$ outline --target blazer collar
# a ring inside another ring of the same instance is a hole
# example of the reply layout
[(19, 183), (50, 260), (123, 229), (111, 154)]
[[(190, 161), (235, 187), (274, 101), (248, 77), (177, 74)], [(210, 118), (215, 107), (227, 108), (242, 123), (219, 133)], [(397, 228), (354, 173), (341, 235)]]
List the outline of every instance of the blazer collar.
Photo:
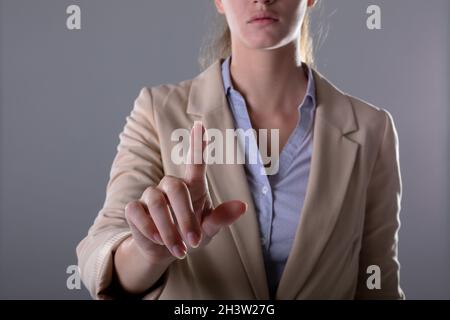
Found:
[[(349, 133), (357, 130), (357, 124), (350, 100), (330, 83), (317, 71), (313, 70), (315, 82), (317, 102), (313, 135), (313, 148), (310, 173), (304, 204), (292, 248), (279, 284), (276, 299), (294, 299), (301, 295), (302, 290), (314, 268), (333, 230), (339, 214), (354, 165), (358, 148), (358, 144), (345, 136)], [(214, 205), (233, 199), (244, 201), (248, 204), (248, 210), (240, 219), (229, 227), (256, 299), (269, 299), (269, 295), (262, 251), (257, 215), (247, 181), (244, 166), (236, 164), (226, 166), (214, 164), (207, 167), (207, 177)], [(234, 122), (226, 98), (221, 73), (221, 61), (217, 61), (192, 81), (188, 101), (187, 112), (197, 119), (201, 119), (205, 127), (218, 129), (224, 132), (227, 129), (234, 129)]]
[[(228, 108), (221, 71), (221, 67), (223, 60), (218, 60), (204, 71), (192, 81), (188, 100), (187, 113), (194, 115), (201, 116), (220, 108)], [(347, 96), (332, 84), (321, 74), (316, 70), (311, 68), (314, 75), (317, 103), (327, 106), (339, 104), (340, 108), (328, 107), (321, 107), (316, 111), (317, 116), (322, 117), (344, 134), (357, 130), (357, 126), (352, 106)]]
[(223, 83), (221, 75), (221, 61), (218, 60), (194, 79), (192, 81), (188, 100), (187, 113), (198, 116), (202, 116), (211, 112), (219, 108), (228, 108), (227, 102), (223, 87)]

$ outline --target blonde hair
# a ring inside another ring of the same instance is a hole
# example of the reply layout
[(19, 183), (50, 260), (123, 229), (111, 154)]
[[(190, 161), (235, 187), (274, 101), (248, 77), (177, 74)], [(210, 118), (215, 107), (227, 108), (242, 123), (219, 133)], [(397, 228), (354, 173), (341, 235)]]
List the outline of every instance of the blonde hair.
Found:
[[(206, 38), (206, 42), (201, 49), (199, 60), (200, 65), (202, 69), (205, 69), (217, 60), (220, 59), (224, 59), (231, 55), (231, 33), (226, 20), (223, 15), (216, 14), (216, 30)], [(301, 35), (299, 40), (300, 44), (300, 48), (301, 60), (310, 66), (314, 66), (314, 55), (313, 40), (310, 31), (310, 24), (309, 9), (305, 15), (301, 31)]]

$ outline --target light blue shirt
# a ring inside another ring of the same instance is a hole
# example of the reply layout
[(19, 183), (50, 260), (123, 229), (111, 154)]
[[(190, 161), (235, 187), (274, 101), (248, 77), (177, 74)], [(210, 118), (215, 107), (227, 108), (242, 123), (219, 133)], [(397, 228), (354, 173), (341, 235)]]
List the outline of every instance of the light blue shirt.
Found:
[[(261, 240), (270, 295), (273, 299), (294, 240), (304, 202), (311, 163), (314, 117), (316, 106), (315, 86), (312, 70), (308, 68), (308, 81), (307, 90), (304, 100), (298, 108), (300, 115), (299, 121), (282, 150), (279, 157), (279, 168), (277, 173), (273, 175), (265, 175), (261, 173), (264, 167), (260, 159), (257, 164), (248, 163), (250, 146), (245, 145), (245, 170), (249, 187), (252, 195), (259, 222)], [(222, 63), (222, 75), (225, 91), (234, 120), (236, 129), (250, 130), (252, 127), (245, 100), (241, 94), (233, 88), (230, 72), (231, 56)], [(251, 143), (257, 150), (256, 140), (253, 135)]]

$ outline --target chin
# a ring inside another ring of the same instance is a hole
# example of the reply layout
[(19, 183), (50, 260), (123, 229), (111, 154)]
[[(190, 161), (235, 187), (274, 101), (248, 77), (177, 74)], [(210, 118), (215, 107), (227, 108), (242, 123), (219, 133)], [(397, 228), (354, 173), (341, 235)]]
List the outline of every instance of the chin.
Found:
[(244, 42), (248, 48), (255, 49), (262, 49), (260, 50), (269, 49), (275, 49), (283, 46), (287, 43), (285, 35), (276, 34), (275, 32), (257, 32), (259, 33), (247, 35), (248, 36), (244, 37), (245, 41)]
[(246, 46), (252, 49), (266, 50), (271, 49), (275, 49), (280, 47), (283, 45), (283, 41), (281, 41), (278, 39), (258, 39), (257, 41), (253, 40), (254, 41), (248, 41)]

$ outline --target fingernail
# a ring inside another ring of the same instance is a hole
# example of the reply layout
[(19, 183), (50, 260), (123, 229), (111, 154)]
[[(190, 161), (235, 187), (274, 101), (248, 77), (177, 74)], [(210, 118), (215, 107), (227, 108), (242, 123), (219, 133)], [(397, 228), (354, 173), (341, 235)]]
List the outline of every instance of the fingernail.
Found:
[(180, 245), (175, 245), (172, 247), (172, 251), (175, 256), (179, 259), (184, 259), (186, 256), (186, 252), (185, 248), (184, 248)]
[(194, 122), (194, 126), (192, 127), (202, 127), (202, 121), (198, 120), (197, 120), (195, 121)]
[(199, 237), (196, 233), (192, 232), (189, 232), (187, 236), (190, 246), (194, 248), (197, 248), (199, 244)]
[(158, 233), (154, 233), (156, 234), (153, 234), (153, 238), (158, 244), (162, 245), (164, 244), (162, 239), (160, 235)]

